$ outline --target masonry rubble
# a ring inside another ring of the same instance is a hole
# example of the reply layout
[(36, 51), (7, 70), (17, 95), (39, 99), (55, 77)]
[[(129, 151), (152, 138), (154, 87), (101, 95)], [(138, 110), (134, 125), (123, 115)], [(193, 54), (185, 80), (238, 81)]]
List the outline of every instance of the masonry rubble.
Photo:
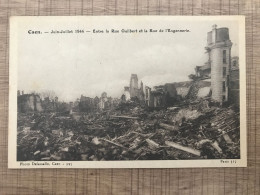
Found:
[(177, 159), (200, 159), (231, 158), (235, 159), (240, 157), (239, 148), (239, 111), (233, 106), (219, 108), (218, 103), (206, 98), (204, 99), (187, 102), (185, 104), (173, 107), (156, 109), (152, 109), (148, 107), (144, 107), (138, 103), (130, 102), (120, 104), (112, 110), (93, 113), (82, 113), (79, 120), (74, 119), (72, 115), (68, 114), (54, 113), (32, 113), (30, 114), (22, 113), (18, 115), (18, 160), (108, 160), (135, 160), (160, 159), (164, 160)]

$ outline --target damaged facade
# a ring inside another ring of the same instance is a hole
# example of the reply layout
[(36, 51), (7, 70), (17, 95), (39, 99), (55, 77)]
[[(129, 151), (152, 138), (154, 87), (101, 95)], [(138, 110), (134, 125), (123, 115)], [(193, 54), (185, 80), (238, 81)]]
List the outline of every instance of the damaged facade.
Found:
[(211, 81), (212, 99), (218, 102), (226, 102), (228, 101), (237, 104), (239, 103), (239, 58), (236, 56), (231, 58), (231, 51), (232, 43), (229, 37), (229, 28), (218, 28), (214, 24), (212, 31), (208, 32), (207, 39), (207, 43), (206, 50), (209, 56), (208, 62), (207, 62), (202, 66), (196, 66), (195, 71), (195, 75), (197, 80), (210, 79)]
[[(195, 71), (194, 80), (190, 82), (182, 82), (171, 84), (167, 84), (176, 90), (176, 93), (169, 93), (169, 88), (160, 86), (154, 87), (154, 90), (147, 86), (145, 88), (145, 104), (149, 107), (159, 107), (170, 106), (174, 104), (174, 101), (182, 99), (187, 99), (201, 98), (209, 96), (215, 101), (220, 102), (226, 102), (228, 101), (237, 104), (239, 103), (239, 74), (238, 57), (231, 58), (231, 51), (232, 43), (229, 37), (229, 28), (218, 28), (214, 24), (212, 31), (208, 32), (207, 37), (207, 43), (206, 50), (208, 54), (209, 58), (205, 64), (201, 66), (196, 66)], [(133, 80), (135, 80), (136, 76)], [(130, 94), (131, 96), (131, 89)]]
[(209, 55), (209, 59), (211, 66), (211, 83), (212, 95), (212, 99), (219, 102), (224, 102), (228, 100), (229, 86), (228, 86), (230, 74), (231, 58), (231, 52), (232, 42), (230, 41), (229, 34), (229, 29), (227, 28), (218, 28), (218, 30), (216, 25), (213, 25), (213, 27), (212, 31), (208, 32), (207, 43), (207, 45), (206, 49)]
[(167, 84), (154, 87), (154, 90), (151, 90), (151, 88), (147, 86), (145, 88), (145, 102), (148, 107), (159, 107), (172, 106), (175, 102), (177, 99), (177, 91), (174, 84), (170, 83), (167, 83)]
[(142, 80), (140, 83), (140, 87), (139, 89), (138, 83), (138, 79), (137, 74), (132, 74), (130, 79), (130, 83), (129, 87), (127, 86), (124, 87), (124, 93), (121, 99), (124, 101), (127, 101), (131, 99), (137, 99), (141, 102), (145, 101), (144, 100), (144, 90)]
[(195, 71), (196, 76), (197, 78), (206, 79), (211, 77), (211, 67), (209, 62), (206, 62), (204, 65), (200, 66), (196, 66)]
[(17, 102), (18, 106), (18, 112), (24, 113), (29, 112), (34, 112), (36, 111), (41, 112), (43, 111), (42, 104), (41, 100), (39, 95), (35, 94), (24, 94), (23, 91), (21, 95), (19, 90), (18, 92)]
[(239, 105), (240, 98), (239, 93), (240, 95), (239, 77), (239, 58), (237, 57), (233, 57), (231, 60), (231, 68), (230, 72), (229, 87), (230, 88), (229, 95), (229, 100), (234, 103), (238, 105)]
[(99, 101), (98, 102), (94, 102), (96, 101), (92, 98), (81, 95), (78, 106), (79, 107), (79, 111), (82, 112), (92, 112), (98, 109), (98, 105)]
[(132, 99), (136, 99), (142, 104), (144, 104), (149, 107), (162, 107), (169, 106), (173, 105), (175, 101), (177, 98), (177, 92), (175, 87), (174, 84), (170, 83), (164, 84), (166, 85), (155, 86), (153, 90), (150, 87), (146, 86), (144, 87), (142, 80), (140, 83), (140, 87), (139, 89), (138, 82), (138, 78), (136, 74), (132, 74), (130, 80), (130, 86), (125, 86), (123, 95), (121, 97), (121, 101), (124, 102), (128, 101)]
[(42, 101), (42, 107), (45, 112), (56, 112), (60, 111), (59, 109), (64, 106), (64, 103), (61, 107), (60, 104), (58, 101), (58, 97), (56, 97), (53, 99), (52, 99), (49, 97), (45, 97)]
[(103, 92), (100, 98), (96, 96), (95, 98), (92, 98), (81, 95), (81, 97), (79, 101), (78, 107), (80, 112), (93, 112), (111, 109), (119, 103), (119, 100), (115, 98), (109, 97), (108, 97), (106, 92)]
[(211, 95), (211, 87), (210, 89), (211, 84), (210, 80), (206, 79), (208, 80), (188, 81), (184, 82), (168, 83), (164, 85), (154, 87), (153, 90), (149, 87), (146, 86), (145, 91), (145, 102), (148, 107), (168, 107), (172, 106), (177, 105), (183, 100), (187, 100), (188, 99), (193, 100), (207, 97)]

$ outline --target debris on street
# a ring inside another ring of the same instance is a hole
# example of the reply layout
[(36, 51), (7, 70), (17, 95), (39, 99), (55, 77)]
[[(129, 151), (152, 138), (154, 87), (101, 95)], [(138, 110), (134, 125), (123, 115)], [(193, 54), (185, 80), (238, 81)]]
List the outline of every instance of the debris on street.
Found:
[(18, 113), (18, 130), (17, 141), (18, 147), (17, 158), (19, 161), (28, 160), (57, 161), (64, 160), (72, 160), (76, 161), (83, 160), (152, 160), (199, 159), (209, 159), (228, 158), (233, 159), (240, 158), (239, 145), (240, 147), (239, 113), (235, 106), (220, 106), (208, 99), (201, 99), (199, 100), (191, 100), (176, 107), (151, 109), (142, 106), (136, 103), (122, 103), (113, 109), (107, 111), (92, 113), (79, 112), (76, 119), (74, 113), (46, 113), (42, 112), (26, 113)]

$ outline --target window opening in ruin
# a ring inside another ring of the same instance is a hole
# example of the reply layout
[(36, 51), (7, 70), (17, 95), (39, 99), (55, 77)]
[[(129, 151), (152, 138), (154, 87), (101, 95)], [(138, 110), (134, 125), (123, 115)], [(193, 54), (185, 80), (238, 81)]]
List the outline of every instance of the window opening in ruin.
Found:
[(223, 92), (227, 91), (226, 90), (225, 81), (223, 81)]
[(226, 75), (226, 67), (223, 67), (223, 77), (227, 76)]
[(226, 50), (223, 50), (223, 63), (226, 63)]

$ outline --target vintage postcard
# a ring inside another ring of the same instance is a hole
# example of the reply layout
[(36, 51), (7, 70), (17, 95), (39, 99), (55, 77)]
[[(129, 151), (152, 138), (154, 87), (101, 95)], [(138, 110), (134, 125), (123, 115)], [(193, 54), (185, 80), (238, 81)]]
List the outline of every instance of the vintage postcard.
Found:
[(25, 17), (10, 17), (10, 39), (9, 126), (9, 168), (173, 168), (196, 167), (247, 167), (246, 140), (246, 79), (245, 56), (245, 16), (103, 16)]

